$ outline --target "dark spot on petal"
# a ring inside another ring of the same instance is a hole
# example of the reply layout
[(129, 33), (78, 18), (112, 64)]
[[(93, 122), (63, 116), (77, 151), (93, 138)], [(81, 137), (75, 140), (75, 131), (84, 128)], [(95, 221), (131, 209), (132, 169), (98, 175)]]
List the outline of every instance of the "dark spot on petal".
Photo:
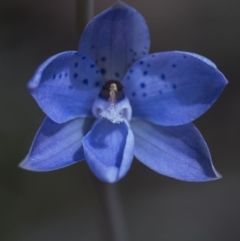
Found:
[(130, 69), (130, 73), (133, 73), (133, 69)]
[(71, 85), (68, 86), (69, 89), (73, 89), (73, 86)]
[(183, 55), (183, 58), (187, 58), (187, 56), (185, 55)]
[(174, 64), (172, 64), (172, 67), (175, 68), (177, 66)]
[(77, 78), (78, 76), (78, 74), (76, 72), (74, 75), (74, 78)]
[(54, 74), (53, 77), (54, 80), (56, 78), (56, 74)]
[(127, 80), (131, 79), (130, 78), (130, 76), (127, 76)]
[(93, 68), (96, 66), (93, 64), (91, 64), (90, 67)]
[(62, 75), (63, 74), (59, 74), (59, 79), (61, 79)]
[(83, 82), (85, 85), (88, 85), (88, 79), (84, 79)]
[(136, 96), (136, 93), (134, 92), (133, 91), (132, 96)]
[(142, 54), (145, 55), (147, 53), (143, 51)]
[(78, 67), (78, 62), (75, 63), (75, 68)]
[(96, 86), (100, 86), (98, 85), (101, 83), (97, 82), (95, 84)]
[(146, 93), (143, 93), (142, 96), (145, 97), (146, 97)]
[(149, 72), (145, 71), (143, 73), (144, 76), (148, 75), (148, 73)]
[(107, 58), (103, 57), (102, 56), (101, 61), (105, 62), (107, 60), (105, 59)]
[(146, 86), (144, 82), (143, 81), (140, 85), (141, 88), (145, 88), (145, 86)]
[(152, 53), (151, 57), (155, 57), (154, 53), (153, 55)]
[(93, 49), (96, 47), (93, 45), (92, 48)]
[(148, 64), (147, 67), (150, 67), (152, 65)]
[(68, 75), (68, 73), (65, 73), (65, 77), (69, 76)]
[(160, 96), (162, 93), (161, 89), (159, 92)]
[(176, 89), (176, 85), (174, 84), (172, 85), (173, 89)]
[(86, 56), (84, 56), (83, 55), (82, 60), (85, 60), (86, 58)]
[(115, 75), (117, 78), (119, 77), (119, 73), (116, 72)]
[(99, 72), (99, 70), (96, 70), (97, 75)]
[(133, 52), (133, 49), (130, 48), (129, 51), (132, 52)]
[(141, 66), (144, 62), (145, 61), (140, 61), (139, 63)]
[(105, 75), (106, 74), (106, 70), (105, 69), (101, 69), (100, 71), (102, 75)]
[(144, 46), (144, 49), (148, 49), (148, 47), (146, 46)]
[(163, 73), (161, 76), (162, 81), (163, 80), (165, 80), (165, 75)]

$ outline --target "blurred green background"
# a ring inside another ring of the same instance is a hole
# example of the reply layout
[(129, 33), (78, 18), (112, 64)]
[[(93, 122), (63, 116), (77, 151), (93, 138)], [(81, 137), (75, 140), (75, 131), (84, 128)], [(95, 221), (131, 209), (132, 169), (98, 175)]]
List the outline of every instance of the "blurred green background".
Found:
[[(182, 50), (199, 53), (211, 59), (225, 75), (230, 82), (219, 99), (210, 110), (195, 122), (205, 138), (210, 149), (215, 167), (223, 176), (222, 180), (205, 183), (187, 183), (168, 178), (155, 173), (135, 160), (128, 175), (118, 183), (131, 240), (140, 241), (150, 240), (155, 241), (240, 241), (240, 137), (240, 46), (240, 0), (126, 0), (125, 2), (134, 7), (145, 17), (149, 26), (152, 41), (151, 52), (171, 50)], [(26, 90), (26, 84), (39, 64), (52, 55), (61, 51), (77, 49), (78, 43), (75, 0), (44, 0), (40, 1), (24, 0), (0, 0), (0, 108), (1, 112), (0, 127), (0, 241), (21, 241), (64, 240), (105, 241), (102, 233), (101, 214), (98, 202), (86, 163), (84, 162), (57, 171), (46, 173), (29, 172), (16, 167), (27, 153), (33, 138), (44, 116), (33, 99)], [(113, 4), (113, 0), (95, 0), (95, 14)]]

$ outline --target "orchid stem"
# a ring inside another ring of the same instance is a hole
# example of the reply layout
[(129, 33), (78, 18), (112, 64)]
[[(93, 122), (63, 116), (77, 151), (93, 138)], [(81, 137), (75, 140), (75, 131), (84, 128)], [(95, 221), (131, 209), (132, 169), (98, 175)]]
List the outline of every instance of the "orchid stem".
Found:
[(105, 225), (105, 237), (104, 241), (129, 241), (128, 235), (125, 222), (123, 209), (121, 204), (118, 186), (118, 184), (111, 184), (99, 181), (92, 173), (91, 176), (93, 177), (93, 181), (95, 185), (96, 191), (99, 201), (99, 203), (102, 208), (102, 212), (103, 216), (102, 220)]
[[(124, 220), (123, 213), (124, 213), (120, 202), (120, 197), (117, 184), (110, 184), (99, 181), (96, 177), (91, 174), (96, 191), (102, 211), (104, 224), (105, 224), (105, 232), (106, 232), (105, 236), (104, 241), (129, 241), (126, 229), (126, 224)], [(76, 4), (77, 16), (77, 33), (79, 37), (81, 35), (87, 23), (93, 18), (94, 14), (94, 0), (77, 0)]]
[(76, 12), (77, 18), (77, 33), (79, 37), (82, 33), (87, 23), (93, 18), (94, 14), (94, 0), (77, 0), (76, 3), (76, 8), (77, 14)]

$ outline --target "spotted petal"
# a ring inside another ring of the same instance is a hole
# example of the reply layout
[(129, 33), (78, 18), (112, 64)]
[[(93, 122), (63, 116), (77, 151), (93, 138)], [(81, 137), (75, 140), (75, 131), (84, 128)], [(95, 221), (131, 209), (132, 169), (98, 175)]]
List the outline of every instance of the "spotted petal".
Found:
[(144, 56), (148, 53), (150, 45), (149, 32), (145, 21), (141, 14), (131, 7), (121, 2), (119, 2), (114, 4), (114, 5), (98, 15), (88, 24), (82, 35), (79, 46), (79, 50), (87, 54), (96, 61), (100, 69), (106, 80), (122, 80), (129, 66), (130, 66), (136, 61)]
[(217, 69), (217, 67), (212, 61), (205, 57), (195, 53), (190, 52), (176, 51), (174, 51), (185, 55), (190, 55), (201, 60), (207, 64), (211, 66), (212, 66), (212, 67)]
[(63, 124), (58, 124), (54, 122), (49, 118), (46, 118), (37, 133), (30, 149), (29, 153), (25, 159), (20, 163), (20, 167), (28, 170), (37, 171), (46, 171), (55, 170), (75, 163), (84, 159), (84, 155), (82, 145), (82, 138), (89, 130), (93, 122), (93, 119), (84, 119), (80, 118), (67, 122)]
[(85, 157), (89, 166), (92, 171), (100, 180), (108, 182), (115, 182), (122, 178), (126, 174), (129, 169), (133, 159), (134, 137), (131, 130), (126, 122), (122, 122), (119, 124), (114, 124), (106, 119), (102, 118), (102, 119), (97, 120), (90, 132), (83, 138), (83, 144)]
[(99, 92), (103, 81), (102, 77), (95, 63), (85, 54), (84, 54), (71, 51), (58, 54), (48, 59), (38, 68), (33, 77), (28, 84), (28, 88), (35, 99), (46, 115), (56, 122), (61, 123), (77, 117), (81, 117), (92, 116), (91, 109), (94, 99)]
[(200, 133), (192, 123), (180, 126), (168, 127), (161, 126), (142, 121), (134, 121), (131, 125), (135, 138), (135, 155), (137, 159), (150, 168), (159, 173), (170, 177), (185, 181), (190, 181), (197, 182), (213, 180), (221, 177), (214, 168), (211, 159), (210, 153), (204, 140)]
[(218, 97), (227, 83), (227, 81), (221, 72), (207, 59), (193, 54), (181, 52), (164, 52), (147, 56), (136, 63), (128, 72), (123, 81), (125, 88), (125, 92), (129, 99), (133, 109), (133, 117), (146, 119), (154, 123), (169, 126), (186, 124), (194, 120), (208, 110)]

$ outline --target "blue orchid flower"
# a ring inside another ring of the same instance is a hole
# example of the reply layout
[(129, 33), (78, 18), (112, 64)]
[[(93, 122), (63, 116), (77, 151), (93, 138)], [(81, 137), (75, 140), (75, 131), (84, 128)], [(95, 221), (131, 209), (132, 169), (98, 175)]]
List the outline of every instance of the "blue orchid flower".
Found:
[(144, 19), (136, 10), (119, 1), (96, 17), (88, 24), (81, 37), (78, 52), (72, 51), (60, 53), (46, 60), (37, 70), (28, 84), (29, 91), (47, 116), (37, 133), (27, 156), (20, 164), (22, 168), (34, 171), (48, 171), (58, 169), (81, 161), (85, 159), (93, 173), (101, 180), (107, 182), (115, 182), (121, 179), (128, 172), (134, 156), (141, 162), (156, 172), (179, 180), (199, 182), (217, 179), (221, 177), (213, 166), (208, 148), (203, 138), (197, 129), (191, 122), (207, 111), (219, 96), (227, 83), (224, 76), (211, 61), (206, 58), (196, 54), (178, 51), (149, 54), (150, 41), (148, 28)]

